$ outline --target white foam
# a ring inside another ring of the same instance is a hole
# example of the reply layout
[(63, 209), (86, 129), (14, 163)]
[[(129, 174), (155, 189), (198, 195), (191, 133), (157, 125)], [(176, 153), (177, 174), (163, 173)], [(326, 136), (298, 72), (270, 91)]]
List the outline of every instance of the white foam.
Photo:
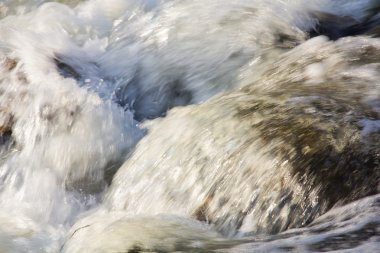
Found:
[[(97, 205), (101, 196), (105, 178), (105, 170), (115, 163), (122, 161), (143, 134), (134, 120), (133, 111), (127, 111), (115, 102), (117, 91), (127, 89), (122, 95), (130, 107), (136, 106), (146, 118), (160, 116), (168, 107), (202, 102), (219, 93), (237, 87), (246, 64), (253, 71), (264, 62), (273, 62), (277, 55), (288, 49), (277, 48), (303, 41), (305, 37), (304, 31), (314, 26), (316, 21), (309, 17), (308, 10), (316, 8), (335, 11), (335, 5), (317, 1), (273, 1), (253, 0), (226, 1), (112, 0), (108, 1), (94, 0), (83, 1), (71, 0), (53, 2), (41, 0), (5, 0), (0, 3), (0, 48), (2, 65), (6, 59), (15, 59), (18, 63), (13, 71), (0, 66), (0, 106), (6, 108), (15, 120), (12, 130), (12, 136), (16, 144), (7, 156), (1, 157), (0, 172), (0, 202), (2, 214), (0, 223), (6, 227), (0, 236), (0, 250), (57, 252), (64, 235), (80, 213)], [(318, 81), (322, 81), (329, 65), (322, 67), (316, 64), (305, 71), (305, 76)], [(63, 78), (57, 70), (56, 58), (74, 69), (80, 78)], [(187, 178), (185, 187), (195, 189), (191, 199), (197, 199), (200, 188), (195, 178)], [(364, 132), (378, 130), (378, 123), (365, 122)], [(349, 2), (340, 13), (348, 13), (360, 3)], [(162, 130), (167, 134), (188, 121), (172, 122), (173, 128)], [(174, 179), (181, 176), (180, 168), (176, 167), (171, 170)], [(156, 213), (168, 207), (156, 206), (151, 208)], [(363, 16), (364, 7), (359, 7), (360, 11), (355, 17), (359, 19)], [(281, 42), (280, 35), (290, 36), (290, 41)], [(361, 75), (373, 77), (374, 68)], [(206, 148), (210, 152), (217, 152), (211, 144)], [(146, 163), (155, 165), (153, 159)], [(141, 192), (147, 187), (141, 184)], [(134, 178), (139, 179), (138, 170)], [(237, 143), (230, 143), (228, 149)], [(377, 99), (376, 95), (368, 104)], [(189, 210), (179, 210), (184, 214)]]

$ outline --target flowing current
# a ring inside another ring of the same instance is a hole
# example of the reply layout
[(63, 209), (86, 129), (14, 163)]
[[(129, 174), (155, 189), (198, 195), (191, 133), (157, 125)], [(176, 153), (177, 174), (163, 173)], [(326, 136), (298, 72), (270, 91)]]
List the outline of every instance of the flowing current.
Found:
[(34, 0), (0, 0), (0, 252), (326, 252), (379, 252), (380, 243), (380, 2), (376, 0), (235, 0), (66, 0), (56, 1)]

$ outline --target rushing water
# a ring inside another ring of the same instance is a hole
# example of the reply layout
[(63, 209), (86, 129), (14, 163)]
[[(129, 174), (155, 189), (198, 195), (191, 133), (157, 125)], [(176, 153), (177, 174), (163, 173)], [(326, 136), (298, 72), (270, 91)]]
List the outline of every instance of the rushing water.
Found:
[(65, 0), (52, 2), (41, 0), (1, 0), (0, 5), (0, 252), (327, 252), (376, 252), (380, 247), (380, 4), (378, 0), (314, 0), (239, 0), (235, 1), (213, 0)]

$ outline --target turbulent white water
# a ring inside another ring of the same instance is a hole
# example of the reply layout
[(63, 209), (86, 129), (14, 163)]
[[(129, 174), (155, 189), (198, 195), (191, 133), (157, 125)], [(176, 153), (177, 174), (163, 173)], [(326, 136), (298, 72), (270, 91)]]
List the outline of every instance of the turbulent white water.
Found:
[[(345, 25), (355, 23), (352, 29), (372, 34), (379, 30), (379, 5), (377, 0), (360, 1), (244, 0), (233, 1), (215, 0), (90, 0), (84, 1), (2, 0), (0, 7), (0, 252), (295, 252), (315, 251), (374, 252), (379, 246), (379, 194), (380, 80), (380, 39), (362, 36), (330, 41), (325, 37), (309, 39), (313, 31), (323, 31), (321, 16), (346, 35)], [(334, 15), (344, 16), (349, 22), (338, 22)]]

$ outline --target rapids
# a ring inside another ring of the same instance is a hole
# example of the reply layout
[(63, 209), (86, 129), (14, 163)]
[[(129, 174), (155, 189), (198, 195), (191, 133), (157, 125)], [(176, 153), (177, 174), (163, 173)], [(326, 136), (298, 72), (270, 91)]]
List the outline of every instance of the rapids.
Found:
[(1, 0), (0, 5), (0, 252), (289, 252), (376, 252), (380, 247), (380, 4), (378, 0), (273, 0), (107, 0)]

